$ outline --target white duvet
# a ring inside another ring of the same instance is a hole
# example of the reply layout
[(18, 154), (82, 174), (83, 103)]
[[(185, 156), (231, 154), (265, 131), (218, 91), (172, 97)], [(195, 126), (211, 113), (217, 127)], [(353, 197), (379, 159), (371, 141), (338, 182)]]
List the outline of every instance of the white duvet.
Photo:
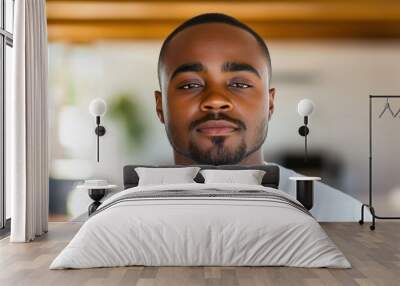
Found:
[[(305, 211), (295, 206), (300, 203), (284, 192), (271, 188), (254, 185), (222, 184), (207, 184), (191, 183), (187, 184), (140, 186), (123, 191), (107, 199), (95, 214), (86, 221), (75, 236), (50, 265), (50, 269), (103, 267), (136, 265), (157, 266), (278, 266), (350, 268), (350, 263), (327, 235), (315, 219)], [(230, 192), (249, 191), (249, 196), (234, 196), (221, 197), (205, 196), (199, 197), (178, 195), (185, 190), (205, 194), (209, 192)], [(179, 194), (172, 197), (121, 199), (130, 196), (144, 195), (157, 192), (175, 191)], [(262, 191), (271, 196), (271, 199), (252, 197), (250, 191)], [(294, 204), (286, 203), (278, 197), (290, 200)]]

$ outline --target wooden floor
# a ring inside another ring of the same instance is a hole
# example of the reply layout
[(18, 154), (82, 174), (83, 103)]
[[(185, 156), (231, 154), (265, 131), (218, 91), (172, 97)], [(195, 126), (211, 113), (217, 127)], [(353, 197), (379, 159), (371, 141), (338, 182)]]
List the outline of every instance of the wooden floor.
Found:
[(169, 286), (188, 285), (225, 285), (229, 286), (240, 285), (335, 285), (381, 285), (385, 286), (400, 285), (400, 223), (378, 221), (377, 228), (374, 232), (369, 230), (368, 225), (361, 226), (356, 223), (327, 223), (322, 225), (329, 235), (343, 252), (352, 264), (353, 268), (348, 270), (336, 269), (315, 269), (280, 267), (129, 267), (76, 270), (48, 270), (49, 264), (73, 236), (80, 227), (82, 223), (64, 222), (56, 222), (50, 223), (49, 233), (43, 237), (32, 243), (10, 244), (7, 238), (0, 241), (0, 286), (35, 285), (66, 285), (70, 286), (81, 285), (165, 285)]

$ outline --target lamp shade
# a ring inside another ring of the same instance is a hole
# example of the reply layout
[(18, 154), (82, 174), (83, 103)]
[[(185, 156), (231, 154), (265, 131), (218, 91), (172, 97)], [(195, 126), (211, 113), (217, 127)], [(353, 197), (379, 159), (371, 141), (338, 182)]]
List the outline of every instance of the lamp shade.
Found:
[(307, 99), (302, 99), (298, 104), (298, 113), (302, 116), (309, 116), (313, 112), (314, 108), (315, 107), (313, 102), (311, 100)]
[(96, 98), (92, 100), (89, 105), (89, 112), (94, 116), (104, 116), (105, 112), (106, 114), (107, 107), (106, 102), (101, 98)]

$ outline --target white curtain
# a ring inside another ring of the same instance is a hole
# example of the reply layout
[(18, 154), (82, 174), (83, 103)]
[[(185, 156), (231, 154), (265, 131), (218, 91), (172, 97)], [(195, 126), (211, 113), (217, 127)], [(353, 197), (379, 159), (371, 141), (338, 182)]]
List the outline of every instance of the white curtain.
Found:
[(49, 177), (48, 166), (48, 143), (47, 76), (48, 61), (46, 16), (45, 7), (45, 0), (17, 0), (15, 4), (13, 60), (14, 58), (13, 81), (13, 91), (10, 99), (10, 108), (6, 113), (7, 134), (10, 144), (6, 146), (9, 160), (5, 162), (9, 168), (8, 175), (9, 185), (11, 189), (11, 231), (10, 242), (27, 242), (32, 240), (46, 232), (48, 228), (48, 181)]

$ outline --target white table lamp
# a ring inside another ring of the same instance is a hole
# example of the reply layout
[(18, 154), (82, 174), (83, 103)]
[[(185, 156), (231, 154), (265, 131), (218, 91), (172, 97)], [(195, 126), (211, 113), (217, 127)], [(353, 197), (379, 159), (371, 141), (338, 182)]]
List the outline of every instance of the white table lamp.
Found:
[(304, 161), (307, 162), (307, 157), (308, 153), (307, 148), (308, 150), (307, 143), (307, 136), (309, 133), (308, 122), (308, 118), (312, 113), (315, 107), (314, 103), (311, 100), (307, 99), (302, 99), (298, 104), (297, 110), (299, 114), (303, 117), (304, 117), (304, 125), (300, 127), (298, 131), (300, 135), (304, 137), (305, 139), (305, 154)]
[(99, 137), (104, 135), (106, 133), (106, 129), (102, 126), (100, 124), (100, 117), (105, 115), (107, 108), (106, 102), (102, 99), (100, 98), (96, 98), (91, 101), (89, 105), (89, 112), (96, 118), (96, 122), (97, 126), (95, 129), (95, 133), (97, 136), (97, 162), (99, 162)]

